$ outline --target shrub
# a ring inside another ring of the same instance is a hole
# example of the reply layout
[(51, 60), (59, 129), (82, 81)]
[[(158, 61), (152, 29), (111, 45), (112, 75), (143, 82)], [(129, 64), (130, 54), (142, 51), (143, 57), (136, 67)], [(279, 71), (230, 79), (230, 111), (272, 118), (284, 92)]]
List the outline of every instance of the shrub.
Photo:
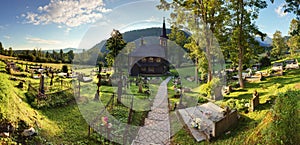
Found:
[(263, 57), (258, 61), (260, 62), (262, 67), (266, 67), (271, 66), (271, 60), (266, 56), (264, 57)]
[(280, 93), (276, 99), (275, 102), (273, 109), (272, 115), (273, 121), (269, 129), (267, 129), (267, 134), (273, 139), (269, 139), (272, 141), (271, 144), (296, 144), (300, 142), (299, 135), (300, 137), (300, 131), (299, 126), (300, 122), (299, 113), (299, 107), (300, 91), (293, 91), (289, 90), (285, 93)]
[(202, 104), (203, 103), (207, 103), (209, 101), (205, 98), (200, 96), (198, 98), (198, 103)]
[(209, 82), (200, 86), (200, 94), (202, 94), (204, 96), (208, 96), (210, 97), (212, 93), (212, 91), (214, 91), (216, 87), (218, 87), (220, 84), (220, 79), (216, 78), (214, 78)]
[(67, 65), (63, 65), (62, 68), (62, 72), (67, 73), (68, 73), (68, 66)]

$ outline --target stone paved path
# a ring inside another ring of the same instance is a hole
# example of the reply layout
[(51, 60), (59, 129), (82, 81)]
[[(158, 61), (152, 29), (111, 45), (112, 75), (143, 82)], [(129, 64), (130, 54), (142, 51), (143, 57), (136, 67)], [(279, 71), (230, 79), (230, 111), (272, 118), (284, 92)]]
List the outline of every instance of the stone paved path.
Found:
[(171, 77), (169, 77), (160, 84), (158, 91), (154, 99), (153, 106), (152, 105), (151, 110), (148, 114), (148, 116), (145, 120), (145, 126), (141, 127), (135, 140), (133, 140), (132, 145), (147, 145), (162, 144), (169, 145), (170, 143), (170, 127), (169, 114), (168, 101), (167, 88), (167, 84)]

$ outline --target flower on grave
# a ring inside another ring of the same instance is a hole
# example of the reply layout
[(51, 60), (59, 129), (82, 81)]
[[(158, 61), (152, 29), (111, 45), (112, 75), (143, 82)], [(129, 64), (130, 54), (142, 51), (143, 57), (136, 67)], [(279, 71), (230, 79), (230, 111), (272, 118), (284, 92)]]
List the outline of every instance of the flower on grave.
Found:
[(201, 119), (200, 118), (196, 118), (192, 120), (194, 121), (191, 122), (191, 125), (192, 127), (197, 129), (201, 129)]
[(200, 118), (196, 118), (195, 121), (197, 123), (201, 123), (201, 119)]
[(101, 126), (102, 125), (103, 126), (108, 124), (108, 117), (105, 116), (101, 118), (102, 122)]

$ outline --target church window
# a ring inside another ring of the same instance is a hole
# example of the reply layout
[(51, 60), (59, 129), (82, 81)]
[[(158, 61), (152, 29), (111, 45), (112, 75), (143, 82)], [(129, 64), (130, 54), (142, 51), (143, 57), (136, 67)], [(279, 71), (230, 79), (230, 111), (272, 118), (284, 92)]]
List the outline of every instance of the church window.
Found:
[(149, 59), (149, 62), (153, 62), (153, 58), (151, 56)]
[(156, 58), (156, 62), (161, 62), (161, 58)]
[(154, 67), (149, 67), (148, 70), (150, 72), (154, 72)]

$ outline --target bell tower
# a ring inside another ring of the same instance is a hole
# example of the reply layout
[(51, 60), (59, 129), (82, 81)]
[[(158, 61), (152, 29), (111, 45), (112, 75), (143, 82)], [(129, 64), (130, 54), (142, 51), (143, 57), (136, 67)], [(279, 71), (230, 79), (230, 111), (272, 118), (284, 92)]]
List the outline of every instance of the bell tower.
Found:
[(164, 18), (163, 16), (163, 20), (162, 35), (160, 37), (160, 45), (164, 48), (165, 54), (165, 58), (167, 58), (167, 41), (168, 37), (166, 33), (165, 16)]

